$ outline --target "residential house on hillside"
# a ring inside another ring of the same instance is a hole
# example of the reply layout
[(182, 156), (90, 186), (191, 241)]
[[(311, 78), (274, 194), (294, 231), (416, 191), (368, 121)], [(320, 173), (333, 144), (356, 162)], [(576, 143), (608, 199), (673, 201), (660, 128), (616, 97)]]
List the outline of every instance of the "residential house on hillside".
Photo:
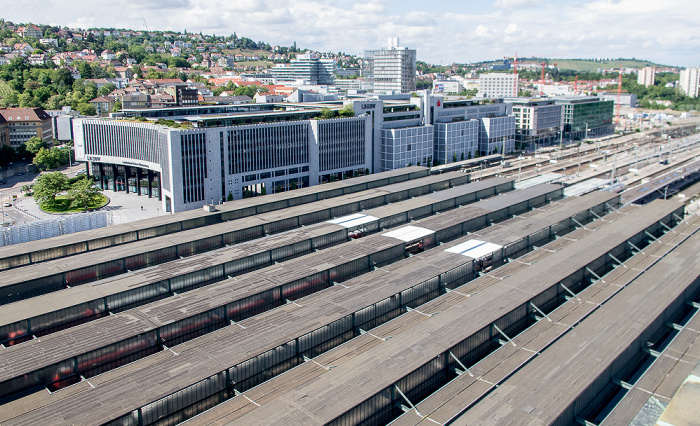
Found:
[(114, 105), (116, 101), (116, 98), (111, 96), (100, 96), (88, 102), (95, 107), (97, 117), (98, 116), (108, 116), (109, 113), (112, 112)]
[(106, 49), (101, 53), (100, 57), (104, 59), (105, 60), (112, 60), (116, 58), (117, 56), (112, 50), (108, 49)]
[(34, 50), (30, 44), (26, 43), (17, 43), (13, 45), (13, 52), (20, 54), (22, 56), (28, 56)]
[(20, 35), (22, 38), (29, 37), (42, 38), (43, 34), (42, 30), (35, 25), (31, 24), (25, 27), (21, 27), (16, 30), (16, 33)]
[(28, 57), (27, 60), (29, 64), (37, 66), (41, 66), (45, 65), (48, 60), (48, 56), (43, 53), (39, 54), (33, 54)]
[(58, 40), (53, 38), (42, 38), (38, 41), (42, 44), (48, 45), (52, 45), (56, 47), (58, 47)]

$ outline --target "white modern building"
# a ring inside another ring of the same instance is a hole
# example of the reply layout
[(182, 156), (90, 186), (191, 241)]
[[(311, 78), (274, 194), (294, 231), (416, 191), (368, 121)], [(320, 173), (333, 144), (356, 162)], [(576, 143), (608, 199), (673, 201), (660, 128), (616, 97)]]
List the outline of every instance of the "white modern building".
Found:
[(388, 45), (385, 49), (365, 51), (363, 65), (363, 75), (372, 85), (372, 90), (376, 93), (409, 93), (416, 90), (416, 50), (412, 50), (405, 47), (400, 47), (398, 37), (393, 37), (388, 39)]
[(656, 72), (656, 68), (650, 66), (639, 69), (638, 72), (637, 84), (643, 85), (647, 87), (654, 85)]
[(548, 99), (535, 99), (519, 98), (506, 101), (513, 104), (512, 111), (515, 118), (516, 141), (522, 148), (545, 144), (553, 143), (557, 140), (562, 128), (562, 106), (556, 104), (554, 100)]
[(515, 118), (512, 114), (512, 105), (500, 99), (451, 99), (438, 96), (430, 96), (426, 92), (422, 98), (412, 98), (411, 102), (415, 104), (423, 103), (422, 110), (425, 117), (425, 123), (433, 125), (435, 129), (434, 158), (438, 164), (446, 164), (464, 159), (474, 158), (478, 155), (482, 156), (497, 153), (508, 153), (515, 150)]
[(540, 95), (548, 97), (559, 96), (568, 96), (573, 94), (572, 87), (568, 84), (537, 84), (537, 90)]
[[(425, 91), (422, 97), (413, 97), (409, 94), (366, 97), (348, 101), (325, 100), (313, 103), (297, 103), (284, 110), (274, 109), (281, 104), (254, 104), (123, 110), (118, 119), (81, 118), (73, 120), (76, 160), (89, 163), (88, 169), (102, 188), (161, 199), (164, 212), (176, 212), (198, 208), (207, 203), (218, 203), (229, 198), (239, 199), (254, 195), (287, 191), (368, 172), (374, 173), (413, 165), (432, 166), (495, 153), (508, 153), (515, 149), (515, 118), (511, 113), (511, 106), (500, 99), (448, 100)], [(354, 116), (328, 118), (324, 108), (338, 111), (351, 104)], [(154, 121), (164, 117), (180, 124), (170, 127), (142, 121)]]
[[(621, 107), (634, 108), (637, 106), (637, 95), (632, 93), (621, 93), (619, 97), (619, 102)], [(618, 103), (618, 94), (615, 92), (599, 92), (598, 97), (603, 100), (614, 101), (616, 108)]]
[(456, 80), (433, 80), (433, 92), (442, 93), (451, 93), (455, 94), (461, 92), (463, 87), (461, 82)]
[(692, 68), (687, 68), (680, 71), (679, 85), (681, 90), (686, 96), (691, 97), (698, 97), (700, 85), (700, 67), (690, 67)]
[(497, 98), (512, 97), (517, 97), (518, 79), (517, 74), (511, 73), (483, 73), (479, 75), (479, 88), (477, 93), (477, 97)]
[[(368, 138), (370, 121), (368, 116), (315, 120), (302, 113), (297, 116), (287, 113), (285, 117), (290, 121), (216, 126), (217, 118), (201, 119), (190, 129), (173, 128), (135, 121), (88, 119), (76, 119), (73, 124), (76, 160), (90, 162), (90, 171), (102, 188), (162, 199), (164, 211), (175, 212), (199, 208), (205, 203), (219, 203), (231, 196), (236, 200), (250, 195), (278, 192), (309, 186), (371, 168), (371, 142)], [(253, 113), (236, 117), (239, 123), (251, 122), (256, 117)]]
[(289, 64), (279, 64), (268, 70), (276, 82), (292, 82), (296, 81), (302, 84), (315, 85), (331, 85), (334, 81), (334, 74), (336, 67), (335, 59), (323, 58), (317, 53), (298, 55), (296, 59), (291, 60)]

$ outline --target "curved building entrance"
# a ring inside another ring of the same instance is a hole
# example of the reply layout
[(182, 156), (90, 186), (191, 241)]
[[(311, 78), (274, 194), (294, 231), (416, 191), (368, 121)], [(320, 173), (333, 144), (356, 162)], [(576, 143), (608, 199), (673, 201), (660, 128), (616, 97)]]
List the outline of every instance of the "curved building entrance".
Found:
[(162, 199), (161, 182), (161, 173), (143, 168), (131, 166), (93, 162), (90, 169), (93, 176), (95, 177), (97, 186), (104, 190), (121, 191), (148, 196), (148, 198), (155, 198)]

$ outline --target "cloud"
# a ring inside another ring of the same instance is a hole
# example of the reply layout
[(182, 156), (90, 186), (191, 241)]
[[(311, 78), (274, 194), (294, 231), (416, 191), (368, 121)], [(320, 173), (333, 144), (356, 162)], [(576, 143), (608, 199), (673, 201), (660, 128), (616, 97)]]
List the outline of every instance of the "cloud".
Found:
[(677, 65), (697, 65), (700, 40), (696, 30), (700, 23), (696, 0), (590, 0), (584, 1), (534, 0), (502, 0), (466, 4), (458, 0), (443, 0), (439, 8), (418, 0), (342, 0), (334, 2), (315, 0), (282, 1), (278, 0), (78, 0), (68, 2), (56, 0), (0, 0), (4, 19), (16, 22), (54, 23), (65, 26), (144, 29), (143, 19), (151, 30), (193, 31), (219, 35), (235, 33), (241, 37), (289, 47), (295, 40), (298, 46), (315, 50), (361, 54), (366, 50), (384, 47), (387, 37), (400, 37), (401, 45), (417, 50), (417, 59), (431, 63), (479, 61), (499, 58), (506, 55), (561, 57), (634, 57)]
[(513, 9), (532, 8), (541, 5), (543, 2), (543, 0), (498, 0), (494, 3), (494, 7), (504, 9)]

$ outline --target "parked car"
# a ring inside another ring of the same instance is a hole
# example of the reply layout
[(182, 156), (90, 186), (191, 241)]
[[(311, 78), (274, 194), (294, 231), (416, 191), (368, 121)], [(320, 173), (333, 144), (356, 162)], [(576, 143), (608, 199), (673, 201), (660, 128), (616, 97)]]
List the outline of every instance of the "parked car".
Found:
[(78, 170), (80, 171), (76, 172), (76, 176), (85, 175), (86, 173), (86, 171), (84, 170)]
[(22, 172), (20, 172), (15, 175), (17, 176), (22, 176), (25, 174)]
[(2, 180), (0, 180), (0, 184), (5, 184), (8, 182), (4, 179)]
[(4, 202), (4, 207), (10, 207), (13, 205), (9, 202)]

